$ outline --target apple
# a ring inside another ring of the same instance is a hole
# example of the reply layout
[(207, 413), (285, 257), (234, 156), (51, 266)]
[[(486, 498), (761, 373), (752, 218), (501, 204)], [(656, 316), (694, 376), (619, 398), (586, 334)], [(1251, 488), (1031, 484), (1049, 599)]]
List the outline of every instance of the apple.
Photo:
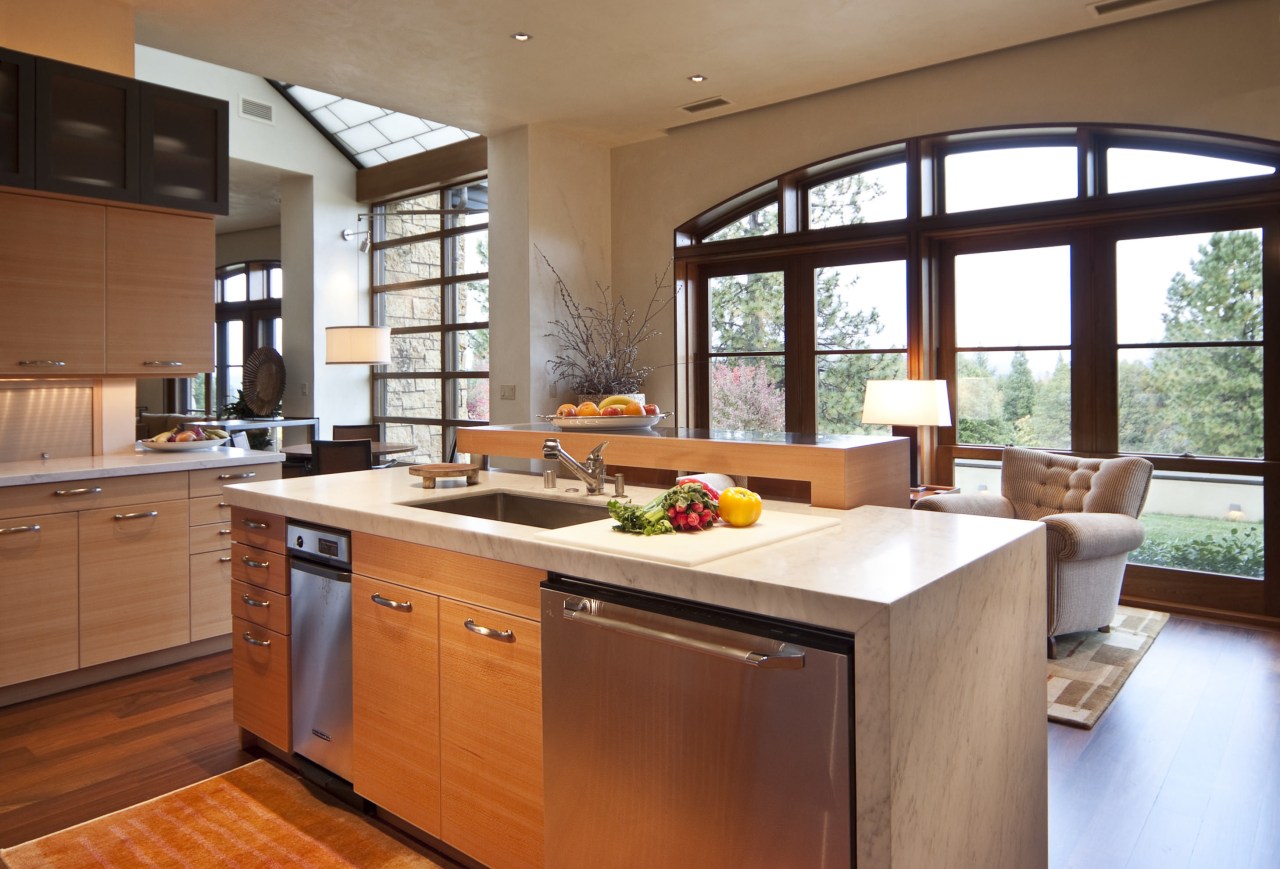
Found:
[(644, 415), (651, 416), (657, 416), (661, 414), (658, 407), (655, 403), (647, 403), (643, 405)]
[(616, 416), (623, 415), (623, 407), (615, 404), (604, 407), (600, 409), (600, 416)]
[(174, 442), (189, 442), (197, 440), (197, 434), (193, 431), (182, 431), (173, 437)]
[(577, 405), (566, 403), (560, 405), (555, 414), (560, 417), (574, 417), (578, 415)]

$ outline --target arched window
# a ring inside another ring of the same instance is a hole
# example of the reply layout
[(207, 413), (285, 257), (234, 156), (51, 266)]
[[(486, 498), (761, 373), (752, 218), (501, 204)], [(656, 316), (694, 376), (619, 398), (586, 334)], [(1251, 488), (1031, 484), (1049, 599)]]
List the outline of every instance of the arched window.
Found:
[(688, 340), (694, 359), (686, 371), (696, 426), (826, 433), (888, 433), (861, 423), (862, 396), (867, 379), (936, 378), (948, 381), (955, 424), (931, 434), (931, 482), (997, 489), (1000, 449), (1013, 444), (1102, 456), (1136, 452), (1152, 459), (1158, 470), (1147, 512), (1148, 544), (1131, 560), (1153, 566), (1140, 590), (1167, 592), (1173, 575), (1191, 597), (1204, 574), (1218, 574), (1214, 594), (1237, 610), (1280, 615), (1280, 592), (1262, 590), (1265, 551), (1280, 553), (1280, 537), (1264, 548), (1266, 503), (1280, 492), (1269, 465), (1280, 458), (1280, 359), (1268, 366), (1264, 341), (1266, 289), (1280, 284), (1280, 143), (1166, 129), (1059, 125), (1052, 127), (969, 131), (893, 143), (795, 169), (724, 202), (677, 228), (676, 260), (693, 289)]

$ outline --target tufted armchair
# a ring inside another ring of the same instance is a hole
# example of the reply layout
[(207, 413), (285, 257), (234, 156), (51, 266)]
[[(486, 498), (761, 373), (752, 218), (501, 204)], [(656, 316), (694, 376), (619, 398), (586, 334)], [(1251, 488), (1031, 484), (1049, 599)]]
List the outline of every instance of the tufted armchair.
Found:
[(1118, 603), (1127, 554), (1142, 545), (1145, 529), (1137, 518), (1145, 504), (1153, 465), (1143, 458), (1087, 459), (1010, 446), (1002, 452), (1002, 497), (988, 494), (943, 494), (919, 500), (914, 509), (939, 512), (972, 514), (1040, 521), (1047, 526), (1048, 656), (1056, 658), (1055, 637), (1083, 630), (1108, 630)]

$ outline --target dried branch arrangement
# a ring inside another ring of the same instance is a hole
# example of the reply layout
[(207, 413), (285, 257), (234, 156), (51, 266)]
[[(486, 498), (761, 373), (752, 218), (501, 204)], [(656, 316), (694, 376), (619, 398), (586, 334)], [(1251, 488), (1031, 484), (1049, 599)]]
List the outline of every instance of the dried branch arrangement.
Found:
[(560, 350), (547, 364), (556, 384), (565, 383), (579, 395), (635, 393), (641, 391), (645, 378), (655, 369), (636, 365), (640, 344), (661, 333), (652, 325), (658, 314), (674, 300), (675, 294), (669, 281), (671, 263), (655, 281), (654, 292), (642, 314), (621, 299), (610, 300), (608, 287), (594, 284), (602, 302), (598, 307), (579, 303), (547, 257), (539, 252), (555, 279), (556, 289), (567, 313), (565, 317), (551, 321), (553, 331), (545, 336), (557, 339)]

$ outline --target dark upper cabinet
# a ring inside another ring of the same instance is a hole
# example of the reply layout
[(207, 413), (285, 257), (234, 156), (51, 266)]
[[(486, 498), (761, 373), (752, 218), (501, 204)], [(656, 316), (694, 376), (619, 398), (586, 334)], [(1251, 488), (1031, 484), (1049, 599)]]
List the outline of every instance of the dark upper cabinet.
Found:
[(197, 212), (224, 214), (228, 212), (228, 144), (229, 110), (226, 101), (87, 68), (0, 48), (0, 186), (24, 187), (109, 200), (140, 203)]
[(35, 142), (34, 119), (35, 87), (35, 57), (0, 48), (0, 185), (14, 187), (33, 187), (35, 183)]
[(140, 111), (141, 200), (145, 202), (182, 209), (225, 214), (228, 209), (228, 155), (227, 150), (229, 113), (226, 101), (139, 81)]
[(42, 58), (37, 61), (36, 112), (36, 185), (39, 189), (120, 201), (139, 202), (139, 100), (136, 80)]

